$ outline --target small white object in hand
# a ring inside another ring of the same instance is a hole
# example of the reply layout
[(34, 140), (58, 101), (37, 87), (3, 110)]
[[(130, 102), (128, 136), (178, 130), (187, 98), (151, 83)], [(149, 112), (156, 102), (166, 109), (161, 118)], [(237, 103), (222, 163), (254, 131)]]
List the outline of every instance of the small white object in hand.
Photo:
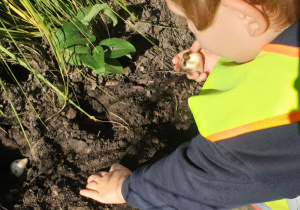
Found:
[(23, 158), (25, 159), (18, 159), (12, 162), (10, 166), (11, 171), (16, 177), (20, 177), (23, 174), (28, 162), (28, 158)]
[(185, 53), (184, 53), (181, 59), (179, 64), (181, 69), (186, 72), (193, 72), (197, 71), (198, 72), (203, 73), (204, 70), (203, 65), (203, 59), (201, 54), (197, 52), (191, 53), (192, 52), (187, 52)]

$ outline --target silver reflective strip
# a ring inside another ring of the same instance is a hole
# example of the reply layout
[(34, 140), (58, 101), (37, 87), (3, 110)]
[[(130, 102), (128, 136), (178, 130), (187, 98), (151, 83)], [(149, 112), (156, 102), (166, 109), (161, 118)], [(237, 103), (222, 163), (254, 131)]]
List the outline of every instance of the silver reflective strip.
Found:
[(286, 199), (287, 205), (288, 203), (289, 210), (300, 210), (300, 196), (294, 199)]
[(266, 204), (262, 203), (256, 203), (258, 204), (253, 204), (261, 210), (271, 210), (271, 208), (269, 208)]

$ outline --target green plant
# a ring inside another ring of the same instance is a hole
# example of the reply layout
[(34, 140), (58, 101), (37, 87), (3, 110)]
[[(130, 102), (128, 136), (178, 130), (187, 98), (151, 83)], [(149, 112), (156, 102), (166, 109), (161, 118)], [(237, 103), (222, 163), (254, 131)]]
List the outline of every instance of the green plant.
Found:
[(56, 33), (53, 37), (53, 45), (57, 53), (61, 59), (61, 61), (79, 66), (86, 66), (92, 69), (97, 74), (107, 74), (111, 73), (118, 74), (123, 74), (123, 69), (117, 58), (127, 55), (130, 56), (130, 53), (135, 52), (135, 48), (132, 44), (125, 40), (117, 38), (110, 38), (101, 40), (101, 37), (97, 36), (97, 33), (94, 33), (91, 22), (94, 17), (100, 12), (112, 20), (114, 27), (117, 23), (117, 18), (107, 4), (103, 3), (104, 4), (97, 4), (84, 8), (80, 8), (76, 18), (71, 21), (64, 24)]

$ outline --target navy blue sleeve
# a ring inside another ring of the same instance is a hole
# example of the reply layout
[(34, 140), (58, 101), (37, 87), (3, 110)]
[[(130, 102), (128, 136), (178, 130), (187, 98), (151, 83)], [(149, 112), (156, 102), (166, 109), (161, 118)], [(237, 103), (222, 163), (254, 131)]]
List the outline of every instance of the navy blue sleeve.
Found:
[(228, 209), (252, 203), (257, 203), (285, 198), (293, 198), (300, 195), (300, 143), (299, 126), (297, 122), (292, 124), (258, 131), (242, 135), (232, 138), (216, 142), (211, 142), (198, 135), (190, 142), (182, 144), (179, 148), (167, 157), (153, 164), (135, 170), (132, 175), (126, 178), (122, 186), (122, 193), (127, 203), (134, 207), (141, 209), (176, 209), (185, 210), (199, 209), (203, 210), (214, 209)]

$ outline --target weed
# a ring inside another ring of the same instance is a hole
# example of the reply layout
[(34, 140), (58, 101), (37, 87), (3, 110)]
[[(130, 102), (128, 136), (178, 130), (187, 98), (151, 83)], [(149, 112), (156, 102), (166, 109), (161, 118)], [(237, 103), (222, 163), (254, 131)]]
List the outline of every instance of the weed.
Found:
[(64, 24), (56, 33), (53, 37), (53, 45), (62, 61), (79, 66), (86, 66), (92, 69), (95, 73), (100, 75), (112, 73), (117, 74), (123, 74), (123, 69), (117, 58), (127, 55), (130, 53), (135, 52), (134, 46), (126, 40), (115, 38), (104, 39), (99, 42), (101, 38), (94, 33), (91, 24), (92, 19), (100, 12), (112, 20), (114, 27), (117, 23), (117, 18), (105, 2), (102, 4), (98, 4), (84, 8), (80, 8), (76, 18), (73, 20)]

